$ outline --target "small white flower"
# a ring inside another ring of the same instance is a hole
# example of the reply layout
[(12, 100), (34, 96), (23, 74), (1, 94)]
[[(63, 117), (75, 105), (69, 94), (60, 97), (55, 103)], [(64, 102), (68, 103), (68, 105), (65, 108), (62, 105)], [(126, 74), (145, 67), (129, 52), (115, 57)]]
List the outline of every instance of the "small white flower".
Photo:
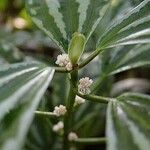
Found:
[(72, 70), (72, 64), (70, 62), (65, 66), (68, 71)]
[(57, 56), (56, 64), (60, 65), (58, 66), (64, 67), (70, 62), (69, 59), (68, 55), (66, 54), (62, 54)]
[(58, 55), (57, 58), (56, 62), (55, 63), (60, 66), (63, 67), (65, 67), (68, 71), (72, 70), (72, 65), (70, 60), (68, 54), (60, 54), (62, 55)]
[(76, 141), (74, 140), (78, 139), (78, 137), (76, 133), (72, 132), (70, 132), (68, 136), (68, 140), (71, 141)]
[(74, 106), (75, 106), (85, 103), (85, 99), (82, 98), (78, 96), (76, 96)]
[(86, 78), (82, 78), (79, 80), (78, 91), (83, 94), (88, 94), (92, 91), (90, 91), (90, 87), (93, 82), (93, 80), (88, 77), (84, 77)]
[(53, 126), (53, 130), (54, 132), (58, 132), (62, 130), (64, 127), (64, 123), (61, 121), (58, 122), (58, 123)]
[(65, 115), (65, 114), (67, 111), (65, 106), (61, 105), (57, 106), (55, 106), (53, 113), (57, 116)]

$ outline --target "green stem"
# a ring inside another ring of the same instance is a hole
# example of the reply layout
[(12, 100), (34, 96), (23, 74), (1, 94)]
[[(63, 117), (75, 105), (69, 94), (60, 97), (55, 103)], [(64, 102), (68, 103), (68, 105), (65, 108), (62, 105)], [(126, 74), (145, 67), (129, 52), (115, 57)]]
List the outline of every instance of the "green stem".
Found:
[(98, 55), (101, 51), (101, 49), (98, 49), (96, 50), (88, 57), (82, 62), (81, 61), (81, 65), (80, 63), (78, 67), (79, 69), (82, 68), (86, 65)]
[(75, 99), (77, 92), (77, 88), (78, 76), (78, 72), (77, 70), (73, 70), (70, 74), (71, 78), (70, 79), (70, 86), (69, 93), (66, 106), (67, 108), (67, 112), (64, 119), (64, 130), (63, 145), (63, 149), (65, 150), (69, 150), (69, 146), (68, 135), (71, 130), (72, 125), (73, 121), (73, 108)]
[(104, 103), (106, 104), (112, 100), (115, 100), (113, 98), (105, 97), (94, 95), (82, 95), (81, 93), (77, 93), (77, 95), (85, 99), (93, 102)]
[(65, 69), (67, 68), (61, 67), (53, 67), (51, 68), (55, 69), (56, 72), (61, 73), (68, 73), (71, 72)]
[(106, 143), (106, 138), (104, 137), (100, 138), (79, 138), (73, 142), (76, 142), (74, 143), (87, 144), (97, 144)]
[(51, 117), (55, 117), (56, 115), (55, 114), (51, 112), (39, 111), (35, 111), (35, 114), (39, 116)]

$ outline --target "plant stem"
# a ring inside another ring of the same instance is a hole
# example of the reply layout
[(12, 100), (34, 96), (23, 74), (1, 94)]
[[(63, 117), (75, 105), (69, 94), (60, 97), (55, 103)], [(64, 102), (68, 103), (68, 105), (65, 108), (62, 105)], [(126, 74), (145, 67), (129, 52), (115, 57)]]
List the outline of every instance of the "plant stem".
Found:
[(70, 79), (70, 86), (69, 93), (66, 106), (67, 108), (67, 112), (64, 119), (64, 130), (63, 145), (63, 149), (65, 150), (69, 150), (69, 146), (68, 135), (71, 130), (73, 118), (73, 107), (75, 99), (77, 92), (77, 88), (78, 76), (78, 72), (77, 70), (73, 70), (70, 74), (71, 78)]
[(62, 67), (61, 67), (52, 67), (56, 72), (61, 73), (69, 73), (68, 69), (67, 71), (66, 68)]
[(55, 114), (51, 112), (39, 111), (35, 111), (35, 114), (39, 116), (51, 117), (55, 117), (56, 115)]
[(77, 93), (77, 95), (87, 100), (94, 102), (103, 103), (107, 104), (109, 101), (114, 100), (113, 98), (105, 97), (94, 95), (83, 95), (79, 93)]
[(96, 50), (88, 57), (82, 62), (81, 61), (81, 65), (80, 63), (78, 67), (79, 69), (82, 68), (86, 65), (98, 55), (101, 51), (101, 49), (98, 49)]
[(100, 138), (79, 138), (73, 142), (78, 143), (79, 143), (82, 144), (80, 143), (85, 144), (97, 144), (106, 143), (106, 138), (104, 137)]

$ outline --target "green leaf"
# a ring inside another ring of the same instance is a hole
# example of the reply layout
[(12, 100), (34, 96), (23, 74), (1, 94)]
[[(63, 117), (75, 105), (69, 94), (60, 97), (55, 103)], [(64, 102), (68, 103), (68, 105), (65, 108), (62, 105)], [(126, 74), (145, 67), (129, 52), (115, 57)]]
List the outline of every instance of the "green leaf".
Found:
[(23, 55), (19, 50), (19, 49), (14, 46), (14, 45), (7, 42), (0, 42), (0, 56), (2, 57), (10, 63), (18, 62), (23, 60)]
[(138, 45), (131, 48), (130, 47), (126, 47), (119, 52), (120, 54), (120, 55), (117, 59), (116, 61), (115, 59), (113, 63), (113, 59), (110, 63), (111, 65), (115, 65), (114, 66), (113, 70), (111, 70), (111, 74), (114, 74), (124, 71), (135, 68), (145, 66), (150, 66), (150, 44), (146, 44), (148, 45)]
[[(40, 116), (36, 116), (33, 122), (32, 123), (32, 124), (28, 133), (28, 135), (26, 139), (26, 143), (24, 147), (28, 150), (43, 150), (41, 149), (47, 150), (50, 143), (52, 149), (54, 143), (52, 142), (57, 140), (56, 139), (57, 135), (52, 132), (51, 132), (53, 125), (51, 122), (52, 119), (47, 117)], [(49, 138), (52, 137), (54, 138)]]
[(103, 17), (97, 26), (94, 32), (92, 38), (93, 36), (93, 42), (94, 44), (90, 45), (92, 44), (88, 43), (92, 50), (93, 50), (94, 46), (93, 48), (93, 45), (96, 46), (98, 44), (99, 40), (102, 36), (107, 30), (108, 26), (109, 28), (111, 24), (117, 20), (118, 20), (118, 16), (120, 18), (122, 15), (123, 17), (123, 14), (129, 11), (128, 1), (118, 0), (112, 0), (110, 5), (109, 8), (110, 9), (107, 9), (104, 15), (103, 16)]
[(145, 0), (142, 2), (136, 7), (123, 17), (117, 21), (104, 33), (99, 42), (98, 47), (99, 48), (105, 48), (112, 47), (120, 45), (127, 45), (145, 43), (150, 43), (150, 17), (149, 12), (150, 4), (150, 0)]
[(130, 46), (122, 47), (117, 50), (115, 50), (113, 51), (117, 54), (114, 54), (106, 68), (105, 68), (110, 75), (114, 74), (131, 69), (144, 66), (150, 66), (150, 44), (145, 44), (147, 45), (142, 45)]
[(1, 67), (0, 72), (0, 149), (3, 150), (9, 150), (11, 149), (16, 150), (20, 150), (22, 147), (24, 143), (25, 138), (29, 128), (34, 116), (34, 112), (38, 106), (41, 99), (43, 95), (52, 79), (54, 72), (55, 71), (51, 68), (39, 63), (18, 63), (20, 64), (11, 65), (6, 67), (6, 66)]
[(109, 103), (107, 111), (107, 127), (106, 132), (108, 139), (108, 145), (107, 149), (110, 150), (149, 150), (150, 146), (150, 133), (149, 135), (150, 127), (150, 96), (142, 94), (134, 94), (128, 93), (123, 95), (122, 95), (115, 100), (117, 101), (113, 101)]
[(132, 5), (136, 5), (143, 1), (144, 0), (129, 0)]
[(79, 33), (74, 33), (69, 45), (69, 49), (68, 50), (70, 59), (71, 59), (72, 64), (76, 64), (80, 58), (80, 57), (82, 54), (85, 48), (85, 39), (84, 35), (83, 35)]
[(110, 1), (108, 0), (103, 0), (99, 1), (95, 0), (28, 0), (26, 4), (27, 4), (27, 8), (30, 15), (34, 23), (48, 35), (61, 49), (62, 50), (67, 52), (69, 43), (70, 39), (71, 40), (73, 33), (78, 32), (82, 34), (86, 37), (86, 41), (88, 39), (93, 32), (103, 15), (105, 11), (104, 6)]
[[(67, 96), (67, 93), (69, 88), (69, 84), (67, 78), (68, 80), (67, 76), (68, 77), (66, 73), (62, 73), (60, 74), (56, 74), (53, 79), (53, 82), (51, 83), (53, 88), (53, 93), (49, 94), (48, 97), (48, 101), (52, 100), (50, 101), (52, 102), (51, 106), (49, 103), (49, 106), (53, 107), (57, 105), (61, 104), (65, 105), (65, 101)], [(65, 87), (67, 88), (64, 88)]]
[(1, 0), (0, 3), (0, 11), (2, 11), (6, 9), (8, 5), (9, 1), (8, 3), (8, 0)]

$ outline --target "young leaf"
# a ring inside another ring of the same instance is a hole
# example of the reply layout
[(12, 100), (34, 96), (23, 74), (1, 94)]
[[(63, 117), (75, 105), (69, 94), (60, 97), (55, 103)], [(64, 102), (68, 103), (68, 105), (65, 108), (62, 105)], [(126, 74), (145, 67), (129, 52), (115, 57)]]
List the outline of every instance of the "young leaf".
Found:
[(78, 32), (84, 35), (85, 35), (87, 41), (99, 22), (105, 11), (104, 6), (110, 1), (108, 0), (99, 0), (101, 1), (95, 0), (27, 0), (27, 8), (29, 13), (32, 18), (33, 22), (41, 29), (52, 39), (54, 40), (59, 47), (63, 50), (67, 52), (68, 48), (69, 41), (71, 40), (73, 33)]
[(127, 45), (143, 43), (150, 43), (150, 19), (149, 12), (150, 4), (150, 0), (145, 0), (142, 2), (136, 7), (127, 14), (122, 18), (120, 19), (105, 32), (101, 38), (98, 45), (98, 48), (105, 48), (112, 47), (120, 45)]
[(54, 70), (49, 67), (42, 65), (44, 64), (36, 63), (31, 63), (29, 64), (25, 63), (21, 63), (16, 65), (11, 65), (8, 67), (4, 67), (0, 69), (0, 149), (3, 150), (20, 150), (24, 144), (24, 140), (34, 116), (34, 112), (38, 106), (38, 105), (48, 86), (52, 79), (54, 72)]
[(84, 50), (85, 46), (85, 39), (84, 35), (83, 35), (79, 33), (74, 33), (69, 45), (69, 49), (68, 50), (69, 56), (71, 60), (72, 64), (76, 64), (78, 61), (80, 57)]
[(116, 100), (109, 103), (107, 111), (107, 127), (106, 132), (108, 139), (108, 150), (149, 150), (150, 146), (150, 136), (149, 132), (150, 128), (149, 126), (150, 122), (150, 96), (142, 94), (134, 94), (128, 93), (118, 97)]

